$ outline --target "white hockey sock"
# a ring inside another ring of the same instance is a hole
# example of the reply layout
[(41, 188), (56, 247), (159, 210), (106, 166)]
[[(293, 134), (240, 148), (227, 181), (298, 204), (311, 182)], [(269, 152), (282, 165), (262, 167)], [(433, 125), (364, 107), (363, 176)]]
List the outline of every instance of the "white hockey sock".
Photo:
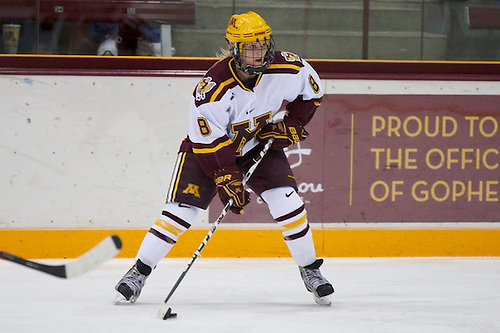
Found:
[(299, 266), (306, 266), (312, 263), (316, 260), (316, 256), (312, 234), (307, 218), (307, 212), (303, 205), (296, 210), (286, 215), (276, 218), (276, 221), (281, 225), (284, 238), (287, 246), (292, 256)]
[(309, 227), (305, 235), (299, 238), (292, 240), (287, 240), (285, 241), (289, 250), (297, 265), (304, 267), (313, 263), (316, 261), (316, 256), (312, 234), (312, 233)]
[(137, 254), (136, 259), (140, 259), (143, 263), (153, 268), (157, 265), (160, 260), (164, 258), (175, 244), (179, 236), (191, 226), (189, 221), (193, 221), (196, 217), (199, 209), (182, 203), (182, 207), (175, 203), (168, 202), (165, 207), (160, 218), (152, 226), (144, 238)]
[(282, 228), (284, 238), (291, 255), (299, 266), (306, 266), (316, 261), (316, 255), (312, 235), (307, 218), (307, 213), (303, 201), (295, 190), (290, 187), (279, 187), (264, 192), (260, 195), (268, 205), (270, 212), (273, 217)]
[(156, 266), (160, 260), (164, 258), (173, 246), (173, 244), (168, 243), (165, 241), (154, 235), (150, 232), (148, 232), (143, 239), (139, 250), (135, 259), (139, 259), (145, 264), (152, 268)]

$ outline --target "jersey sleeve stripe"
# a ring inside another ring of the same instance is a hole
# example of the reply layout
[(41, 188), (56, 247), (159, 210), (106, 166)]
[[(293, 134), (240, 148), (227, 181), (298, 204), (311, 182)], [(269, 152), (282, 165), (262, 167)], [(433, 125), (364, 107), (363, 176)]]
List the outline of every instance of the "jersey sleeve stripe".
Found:
[(196, 154), (203, 154), (214, 153), (223, 148), (232, 144), (232, 140), (231, 139), (227, 139), (226, 141), (220, 143), (214, 147), (200, 148), (195, 148), (195, 144), (193, 142), (193, 152)]
[(223, 91), (225, 87), (229, 85), (235, 81), (234, 78), (230, 78), (228, 79), (220, 84), (220, 85), (213, 94), (210, 99), (210, 102), (214, 102), (222, 91)]
[(286, 64), (272, 64), (268, 67), (272, 69), (275, 68), (285, 68), (294, 69), (298, 71), (300, 71), (300, 67), (296, 65)]
[(281, 73), (291, 73), (295, 74), (299, 72), (300, 72), (301, 67), (297, 65), (287, 64), (271, 64), (266, 71), (266, 73), (274, 73), (272, 72)]

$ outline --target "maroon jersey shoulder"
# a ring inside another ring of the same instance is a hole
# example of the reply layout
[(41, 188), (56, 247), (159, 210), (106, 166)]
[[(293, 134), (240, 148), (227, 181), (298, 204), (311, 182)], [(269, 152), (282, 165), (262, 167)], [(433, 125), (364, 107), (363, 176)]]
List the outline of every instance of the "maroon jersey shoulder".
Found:
[(225, 58), (215, 63), (205, 74), (195, 87), (193, 94), (196, 106), (198, 107), (203, 104), (220, 100), (229, 89), (237, 85), (230, 67), (231, 58)]
[(269, 66), (265, 73), (286, 73), (295, 74), (299, 72), (304, 65), (301, 58), (297, 55), (291, 52), (285, 51), (275, 51), (273, 63)]

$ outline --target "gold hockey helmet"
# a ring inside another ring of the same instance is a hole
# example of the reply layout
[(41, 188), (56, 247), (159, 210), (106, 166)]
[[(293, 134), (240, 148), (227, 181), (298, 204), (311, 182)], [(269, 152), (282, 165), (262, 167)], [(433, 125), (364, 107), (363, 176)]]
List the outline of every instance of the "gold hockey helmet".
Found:
[[(260, 15), (252, 11), (245, 13), (232, 15), (229, 21), (226, 32), (226, 38), (229, 44), (231, 54), (235, 60), (236, 64), (240, 69), (249, 74), (253, 74), (260, 73), (266, 70), (268, 66), (272, 63), (274, 56), (274, 42), (271, 33), (271, 28)], [(243, 45), (249, 43), (261, 42), (266, 41), (267, 49), (265, 54), (263, 63), (259, 66), (252, 66), (245, 64), (242, 59)]]
[(261, 16), (254, 12), (251, 11), (243, 14), (235, 14), (230, 18), (226, 33), (226, 37), (229, 42), (234, 44), (237, 43), (254, 42), (268, 40), (271, 38), (271, 29), (269, 26)]

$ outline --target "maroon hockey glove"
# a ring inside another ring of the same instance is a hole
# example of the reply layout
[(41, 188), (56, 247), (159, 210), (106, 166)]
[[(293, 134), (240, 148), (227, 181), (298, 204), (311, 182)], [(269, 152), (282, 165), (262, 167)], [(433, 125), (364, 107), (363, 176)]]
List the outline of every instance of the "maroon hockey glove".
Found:
[(277, 150), (282, 149), (305, 139), (309, 135), (305, 129), (301, 126), (299, 122), (289, 117), (285, 117), (283, 121), (276, 123), (269, 123), (256, 134), (257, 139), (263, 144), (271, 138), (274, 138), (274, 142), (271, 149)]
[(250, 202), (250, 193), (244, 189), (242, 182), (243, 177), (241, 173), (238, 169), (234, 168), (235, 169), (222, 169), (215, 173), (214, 178), (214, 182), (216, 183), (219, 196), (221, 200), (224, 205), (231, 199), (233, 199), (233, 204), (230, 209), (233, 213), (240, 214), (244, 214), (243, 207)]

